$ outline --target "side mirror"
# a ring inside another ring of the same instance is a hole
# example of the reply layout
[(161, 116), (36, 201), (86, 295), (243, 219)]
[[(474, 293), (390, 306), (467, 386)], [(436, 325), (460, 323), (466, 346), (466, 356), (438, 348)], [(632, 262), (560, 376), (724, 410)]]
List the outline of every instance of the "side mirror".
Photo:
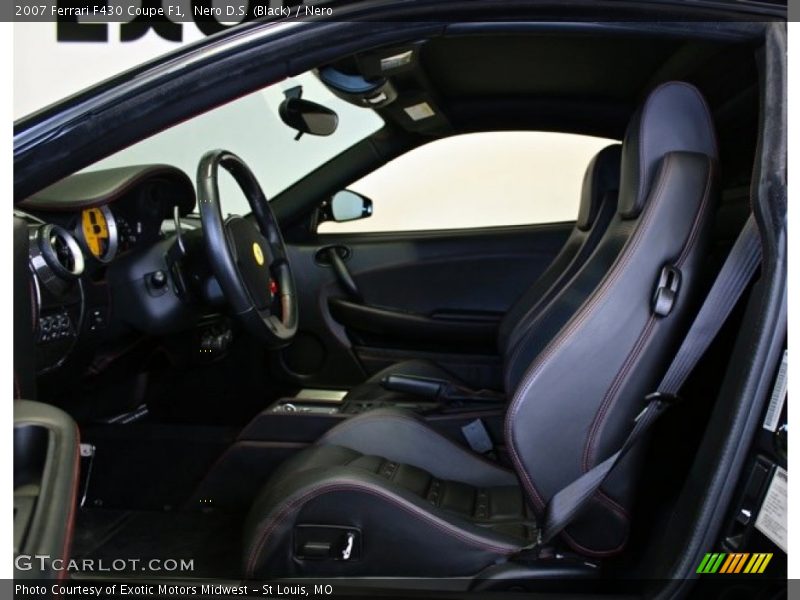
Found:
[(305, 133), (320, 136), (327, 136), (333, 134), (338, 126), (338, 116), (336, 112), (320, 104), (300, 98), (302, 90), (298, 88), (293, 88), (286, 92), (286, 96), (279, 106), (279, 116), (285, 124), (298, 132), (297, 139)]
[(317, 212), (316, 224), (327, 221), (344, 222), (362, 219), (371, 216), (373, 211), (373, 204), (372, 200), (355, 192), (346, 189), (335, 193), (330, 199), (322, 202)]
[(373, 208), (372, 200), (357, 193), (350, 190), (344, 189), (334, 194), (330, 201), (331, 215), (333, 221), (342, 222), (362, 219), (371, 216)]

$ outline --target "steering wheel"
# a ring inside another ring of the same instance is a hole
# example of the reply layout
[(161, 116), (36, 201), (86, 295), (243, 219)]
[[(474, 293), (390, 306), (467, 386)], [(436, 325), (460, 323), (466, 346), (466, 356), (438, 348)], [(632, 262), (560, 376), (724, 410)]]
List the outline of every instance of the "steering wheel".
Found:
[[(287, 345), (297, 332), (298, 310), (295, 287), (286, 249), (277, 220), (254, 174), (238, 156), (226, 150), (213, 150), (205, 154), (199, 162), (197, 176), (198, 203), (203, 229), (204, 243), (211, 269), (235, 315), (249, 331), (271, 348), (279, 348)], [(218, 174), (220, 165), (230, 173), (244, 193), (252, 209), (257, 227), (245, 218), (234, 216), (225, 219), (222, 214), (219, 195)]]

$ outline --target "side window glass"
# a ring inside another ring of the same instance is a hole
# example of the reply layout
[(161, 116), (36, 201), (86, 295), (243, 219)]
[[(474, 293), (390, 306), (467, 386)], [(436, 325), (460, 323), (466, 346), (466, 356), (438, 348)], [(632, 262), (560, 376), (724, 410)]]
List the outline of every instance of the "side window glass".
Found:
[(570, 221), (576, 219), (583, 176), (588, 163), (595, 154), (615, 140), (572, 134), (522, 131), (518, 132), (491, 132), (459, 135), (435, 141), (410, 151), (350, 185), (348, 189), (372, 200), (373, 206), (369, 218), (341, 222), (329, 221), (320, 224), (318, 232), (325, 233), (412, 231), (482, 228)]

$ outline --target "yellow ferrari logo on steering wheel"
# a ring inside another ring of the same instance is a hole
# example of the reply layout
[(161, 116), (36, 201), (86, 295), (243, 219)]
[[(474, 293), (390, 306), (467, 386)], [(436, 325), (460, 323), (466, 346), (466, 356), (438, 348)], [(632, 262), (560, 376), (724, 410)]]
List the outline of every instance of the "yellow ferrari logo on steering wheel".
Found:
[(263, 252), (260, 246), (257, 242), (254, 242), (252, 246), (253, 255), (256, 261), (259, 266), (264, 266), (264, 257)]

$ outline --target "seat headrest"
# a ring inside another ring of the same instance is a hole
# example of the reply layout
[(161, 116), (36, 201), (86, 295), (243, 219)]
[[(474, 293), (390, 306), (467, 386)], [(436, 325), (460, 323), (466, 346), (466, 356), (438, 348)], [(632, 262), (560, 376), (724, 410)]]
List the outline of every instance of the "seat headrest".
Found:
[(623, 218), (635, 218), (641, 212), (651, 186), (658, 165), (666, 153), (677, 151), (702, 153), (716, 160), (718, 153), (713, 123), (709, 109), (699, 90), (689, 83), (675, 81), (662, 84), (651, 92), (641, 107), (637, 110), (628, 126), (623, 143), (620, 190), (617, 210)]
[(621, 153), (622, 145), (614, 144), (603, 149), (594, 156), (587, 167), (583, 180), (579, 210), (576, 224), (576, 228), (586, 231), (591, 228), (598, 213), (602, 201), (609, 192), (616, 192), (619, 188)]

